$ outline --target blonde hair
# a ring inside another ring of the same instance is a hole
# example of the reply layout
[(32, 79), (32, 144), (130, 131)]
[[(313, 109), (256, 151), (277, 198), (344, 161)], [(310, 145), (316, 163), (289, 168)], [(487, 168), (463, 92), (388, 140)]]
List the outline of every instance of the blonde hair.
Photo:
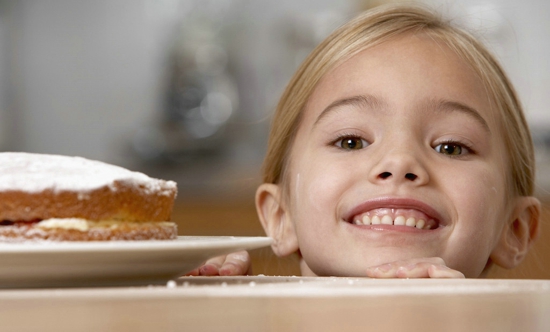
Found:
[(479, 76), (485, 87), (489, 98), (501, 115), (500, 120), (505, 143), (509, 153), (511, 176), (508, 180), (511, 185), (511, 195), (531, 196), (534, 191), (534, 149), (528, 126), (515, 91), (509, 80), (497, 61), (485, 47), (471, 35), (443, 20), (433, 13), (420, 7), (402, 6), (381, 6), (360, 15), (335, 31), (312, 51), (295, 73), (284, 91), (275, 111), (269, 138), (267, 152), (263, 167), (263, 179), (265, 183), (280, 183), (284, 180), (292, 143), (298, 127), (304, 107), (320, 79), (329, 71), (339, 64), (366, 49), (386, 41), (393, 37), (409, 33), (424, 33), (445, 44), (471, 65)]

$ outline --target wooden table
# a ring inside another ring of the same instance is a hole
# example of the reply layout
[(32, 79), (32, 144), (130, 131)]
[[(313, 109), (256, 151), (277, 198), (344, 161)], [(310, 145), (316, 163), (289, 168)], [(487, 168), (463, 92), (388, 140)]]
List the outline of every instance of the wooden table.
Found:
[(68, 289), (0, 290), (0, 330), (6, 331), (268, 331), (550, 331), (550, 280), (428, 280), (385, 280), (354, 278), (256, 277), (219, 278), (189, 277), (158, 286)]

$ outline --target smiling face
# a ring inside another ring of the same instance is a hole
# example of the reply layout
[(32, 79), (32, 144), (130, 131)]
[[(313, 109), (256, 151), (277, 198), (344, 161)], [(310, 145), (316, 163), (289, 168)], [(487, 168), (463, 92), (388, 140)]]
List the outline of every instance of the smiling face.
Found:
[(297, 242), (306, 265), (317, 275), (363, 276), (367, 267), (404, 259), (439, 256), (444, 259), (449, 267), (461, 271), (467, 276), (479, 276), (500, 238), (501, 231), (510, 218), (511, 208), (506, 205), (506, 194), (509, 190), (505, 150), (501, 130), (481, 82), (469, 66), (443, 44), (421, 34), (400, 37), (363, 51), (326, 74), (315, 89), (306, 106), (293, 143), (284, 185), (284, 209), (288, 220), (293, 226), (285, 241)]

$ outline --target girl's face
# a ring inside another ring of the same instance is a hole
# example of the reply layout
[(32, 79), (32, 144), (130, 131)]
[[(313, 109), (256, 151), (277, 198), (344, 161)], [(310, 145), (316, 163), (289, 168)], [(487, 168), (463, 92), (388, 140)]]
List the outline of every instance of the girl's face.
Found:
[(502, 230), (510, 217), (511, 209), (506, 203), (508, 187), (505, 148), (495, 114), (482, 83), (470, 67), (442, 43), (438, 43), (424, 35), (407, 35), (360, 52), (324, 76), (308, 101), (292, 148), (288, 172), (286, 207), (287, 214), (293, 225), (292, 234), (308, 267), (317, 275), (364, 276), (367, 267), (404, 259), (437, 256), (443, 258), (449, 267), (461, 271), (468, 277), (479, 276), (497, 244)]

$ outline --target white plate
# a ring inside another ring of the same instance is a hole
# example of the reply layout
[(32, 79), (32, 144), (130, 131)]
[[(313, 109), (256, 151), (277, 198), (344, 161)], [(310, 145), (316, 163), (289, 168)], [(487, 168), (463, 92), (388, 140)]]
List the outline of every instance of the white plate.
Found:
[(137, 285), (164, 283), (196, 268), (209, 258), (242, 250), (249, 250), (270, 245), (272, 241), (269, 237), (247, 237), (181, 236), (172, 241), (123, 241), (101, 242), (82, 242), (19, 244), (0, 244), (0, 288), (72, 287), (95, 286)]

